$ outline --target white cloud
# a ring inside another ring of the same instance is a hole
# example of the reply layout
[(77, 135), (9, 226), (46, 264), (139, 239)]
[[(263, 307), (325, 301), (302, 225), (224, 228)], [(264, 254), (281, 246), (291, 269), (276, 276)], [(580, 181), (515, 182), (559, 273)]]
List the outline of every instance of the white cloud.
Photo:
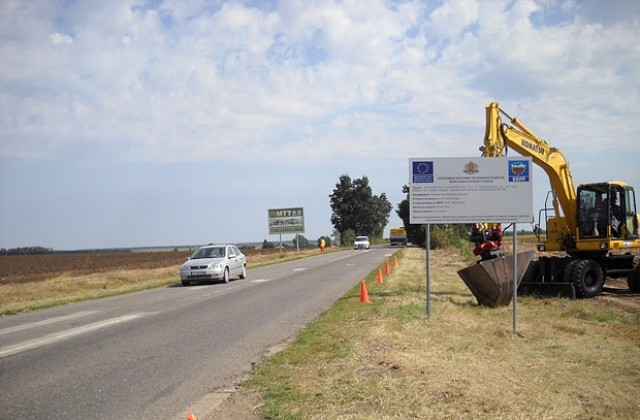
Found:
[[(579, 141), (572, 133), (606, 135), (611, 124), (628, 126), (617, 130), (619, 145), (637, 150), (635, 135), (639, 89), (640, 38), (637, 7), (610, 12), (598, 22), (594, 8), (606, 9), (602, 4), (524, 1), (446, 1), (431, 9), (421, 2), (286, 2), (262, 8), (231, 2), (213, 6), (207, 2), (168, 2), (161, 5), (124, 1), (112, 2), (10, 4), (2, 9), (2, 22), (29, 22), (30, 31), (3, 29), (2, 57), (19, 56), (16, 62), (5, 61), (0, 68), (0, 104), (5, 112), (1, 118), (0, 153), (6, 156), (54, 157), (72, 154), (90, 159), (97, 153), (113, 159), (144, 160), (305, 159), (311, 156), (331, 160), (346, 154), (375, 157), (378, 149), (422, 148), (427, 137), (434, 153), (449, 154), (451, 142), (474, 136), (483, 129), (483, 105), (496, 98), (546, 132), (561, 135), (570, 147), (578, 147)], [(47, 34), (48, 44), (32, 34)], [(559, 116), (546, 114), (553, 109)]]
[(49, 35), (52, 42), (54, 45), (67, 44), (72, 44), (74, 39), (70, 36), (66, 34), (63, 34), (56, 32)]
[[(290, 0), (279, 2), (113, 0), (109, 1), (0, 1), (0, 203), (2, 246), (42, 244), (57, 247), (75, 247), (88, 240), (82, 231), (91, 231), (92, 245), (132, 243), (190, 243), (194, 239), (175, 218), (204, 219), (215, 208), (222, 221), (233, 219), (235, 208), (219, 202), (244, 203), (251, 197), (242, 229), (219, 224), (214, 227), (231, 240), (262, 239), (264, 207), (298, 205), (311, 206), (318, 226), (310, 226), (309, 238), (330, 231), (327, 198), (340, 173), (369, 177), (376, 194), (385, 191), (394, 205), (401, 200), (408, 157), (477, 155), (484, 131), (484, 106), (493, 99), (568, 156), (577, 183), (620, 178), (640, 188), (637, 168), (640, 90), (640, 1), (491, 0), (426, 2), (422, 1)], [(196, 206), (184, 206), (184, 195), (198, 200)], [(235, 182), (219, 183), (217, 175), (233, 176)], [(111, 206), (109, 215), (101, 214), (106, 199)], [(535, 189), (546, 188), (545, 179)]]
[(429, 32), (437, 38), (449, 41), (454, 41), (464, 31), (477, 21), (478, 17), (478, 10), (480, 6), (476, 0), (466, 0), (458, 1), (454, 0), (444, 1), (444, 4), (432, 13), (429, 20)]

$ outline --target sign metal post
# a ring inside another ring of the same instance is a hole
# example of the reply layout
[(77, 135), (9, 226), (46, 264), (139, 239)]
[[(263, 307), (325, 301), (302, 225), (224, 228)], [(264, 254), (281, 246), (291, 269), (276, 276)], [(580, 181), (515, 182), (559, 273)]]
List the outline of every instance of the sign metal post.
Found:
[(516, 223), (532, 222), (532, 161), (530, 157), (511, 158), (507, 157), (485, 158), (469, 157), (465, 158), (409, 158), (409, 190), (410, 224), (425, 224), (426, 248), (426, 291), (427, 317), (431, 316), (430, 244), (430, 224), (470, 224), (490, 222), (495, 223), (513, 223), (513, 259), (513, 331), (517, 330), (517, 242)]

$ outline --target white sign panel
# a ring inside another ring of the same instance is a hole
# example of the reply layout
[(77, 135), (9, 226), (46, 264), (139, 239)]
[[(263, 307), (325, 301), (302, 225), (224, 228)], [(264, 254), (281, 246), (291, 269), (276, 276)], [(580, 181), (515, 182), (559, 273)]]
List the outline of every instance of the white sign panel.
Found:
[(507, 223), (529, 223), (533, 222), (532, 181), (532, 165), (531, 158), (525, 157), (512, 158), (504, 157), (482, 158), (413, 158), (409, 159), (410, 195), (410, 224), (479, 223), (484, 222)]

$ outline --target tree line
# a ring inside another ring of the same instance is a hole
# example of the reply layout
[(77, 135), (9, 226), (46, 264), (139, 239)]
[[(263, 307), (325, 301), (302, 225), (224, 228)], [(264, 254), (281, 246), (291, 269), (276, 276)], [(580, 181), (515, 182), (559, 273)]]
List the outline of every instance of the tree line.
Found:
[(40, 246), (31, 246), (29, 247), (24, 247), (7, 249), (3, 248), (0, 249), (0, 255), (32, 255), (55, 254), (76, 254), (99, 253), (127, 253), (134, 252), (129, 248), (120, 248), (98, 249), (65, 250), (52, 250), (54, 249)]
[[(374, 195), (366, 176), (352, 180), (349, 175), (342, 175), (329, 198), (332, 211), (331, 222), (341, 239), (341, 244), (345, 245), (352, 244), (356, 235), (366, 235), (373, 239), (382, 239), (384, 230), (388, 223), (390, 213), (393, 207), (384, 193)], [(431, 226), (430, 239), (430, 248), (440, 248), (448, 246), (464, 247), (469, 236), (469, 227), (465, 224), (437, 224)], [(398, 203), (396, 213), (403, 222), (407, 235), (408, 242), (425, 248), (426, 236), (425, 225), (410, 223), (409, 185), (405, 185), (401, 188), (407, 196), (402, 202)]]
[(49, 254), (54, 252), (53, 249), (40, 246), (31, 246), (29, 247), (24, 247), (7, 249), (3, 248), (0, 249), (0, 255), (30, 255)]
[[(389, 217), (393, 207), (384, 192), (374, 195), (367, 177), (352, 179), (348, 174), (342, 174), (329, 197), (332, 211), (330, 220), (337, 234), (335, 240), (342, 245), (352, 245), (357, 235), (365, 235), (374, 240), (382, 240), (385, 228), (389, 221)], [(451, 245), (459, 246), (468, 236), (469, 230), (468, 225), (460, 224), (450, 225), (433, 225), (431, 229), (431, 249)], [(403, 222), (407, 235), (408, 242), (423, 247), (426, 241), (425, 226), (410, 223), (409, 185), (405, 185), (401, 188), (406, 195), (404, 200), (398, 203), (396, 213)], [(30, 255), (54, 253), (53, 249), (40, 246), (32, 246), (9, 249), (0, 248), (0, 255)], [(317, 244), (310, 244), (308, 239), (299, 234), (293, 241), (293, 247), (306, 248), (310, 246), (319, 246), (320, 237)], [(262, 248), (274, 248), (278, 245), (265, 239)], [(324, 236), (327, 247), (331, 246), (330, 236)], [(129, 248), (117, 251), (130, 252)]]
[(374, 195), (367, 176), (352, 180), (349, 175), (343, 173), (329, 198), (332, 211), (331, 222), (334, 227), (335, 231), (339, 233), (341, 245), (352, 244), (356, 235), (365, 235), (373, 239), (382, 239), (383, 234), (393, 207), (387, 198), (384, 192), (379, 195)]

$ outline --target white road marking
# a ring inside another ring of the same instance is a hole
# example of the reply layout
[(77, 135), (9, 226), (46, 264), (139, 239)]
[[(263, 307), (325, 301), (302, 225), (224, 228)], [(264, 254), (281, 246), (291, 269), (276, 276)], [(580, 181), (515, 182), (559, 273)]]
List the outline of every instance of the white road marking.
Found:
[(330, 259), (329, 262), (334, 262), (349, 258), (351, 258), (365, 252), (370, 252), (370, 250), (366, 250), (364, 251), (354, 252), (339, 256), (340, 257)]
[(271, 280), (270, 279), (255, 279), (250, 282), (255, 283), (267, 282)]
[(301, 268), (296, 268), (293, 270), (294, 272), (303, 271), (307, 270), (307, 268), (303, 267)]
[(12, 355), (59, 341), (110, 326), (130, 321), (153, 313), (135, 313), (94, 323), (79, 327), (56, 333), (50, 334), (40, 338), (9, 346), (0, 349), (0, 358), (6, 357)]
[[(219, 287), (221, 285), (211, 284), (209, 285), (200, 285), (194, 286), (182, 287), (182, 290), (186, 292), (192, 292), (196, 291), (203, 292), (209, 292), (211, 288), (215, 287)], [(241, 287), (240, 285), (236, 285), (234, 286), (230, 286), (217, 290), (213, 292), (214, 294), (223, 293), (232, 290), (236, 288)]]
[(98, 313), (97, 311), (83, 311), (63, 316), (47, 319), (40, 321), (15, 326), (6, 328), (0, 330), (0, 335), (2, 335), (25, 330), (37, 327), (65, 321), (82, 317)]

